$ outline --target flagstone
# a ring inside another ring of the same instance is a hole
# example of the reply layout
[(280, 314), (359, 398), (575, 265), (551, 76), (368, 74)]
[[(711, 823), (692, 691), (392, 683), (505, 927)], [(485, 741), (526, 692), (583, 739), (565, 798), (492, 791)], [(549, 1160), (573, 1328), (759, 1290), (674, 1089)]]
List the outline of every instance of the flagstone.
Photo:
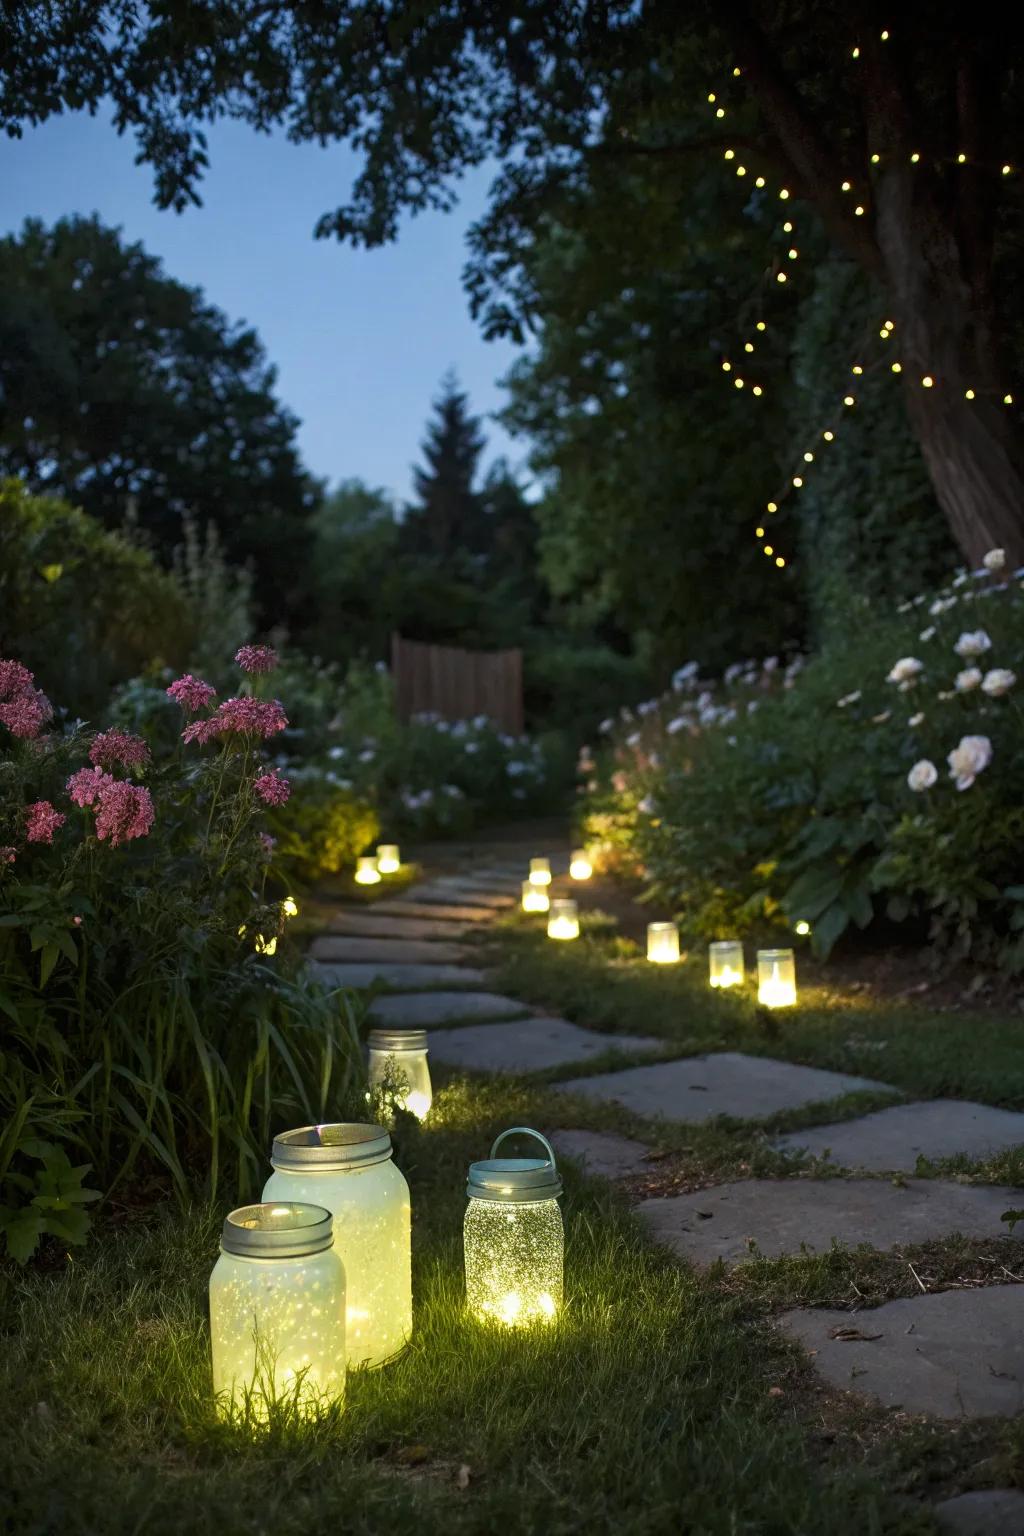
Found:
[(561, 1091), (577, 1093), (600, 1101), (617, 1103), (641, 1115), (681, 1122), (703, 1122), (721, 1115), (742, 1119), (762, 1119), (782, 1111), (830, 1100), (853, 1091), (866, 1090), (896, 1092), (887, 1085), (863, 1078), (735, 1052), (724, 1052), (649, 1065), (570, 1081), (556, 1085)]
[(932, 1161), (964, 1154), (976, 1161), (1024, 1144), (1024, 1114), (966, 1101), (941, 1099), (886, 1108), (851, 1121), (794, 1132), (779, 1138), (777, 1148), (789, 1151), (804, 1150), (817, 1158), (828, 1154), (835, 1166), (872, 1171), (914, 1171), (920, 1156)]
[(396, 992), (417, 991), (425, 987), (480, 987), (486, 980), (485, 973), (479, 969), (458, 966), (366, 961), (342, 963), (316, 962), (315, 967), (321, 979), (329, 985), (359, 989), (381, 984)]
[(329, 929), (332, 933), (376, 939), (405, 940), (450, 939), (461, 931), (451, 921), (434, 919), (425, 914), (419, 917), (403, 917), (380, 912), (373, 908), (362, 909), (344, 908), (338, 910), (329, 920)]
[(428, 1041), (431, 1056), (439, 1061), (473, 1070), (501, 1073), (526, 1073), (592, 1060), (612, 1050), (641, 1051), (659, 1048), (664, 1042), (646, 1037), (611, 1035), (585, 1030), (562, 1019), (529, 1017), (511, 1023), (470, 1026), (448, 1030), (431, 1030)]
[(618, 1179), (643, 1171), (649, 1171), (650, 1165), (646, 1160), (650, 1148), (642, 1142), (612, 1133), (560, 1128), (549, 1133), (549, 1138), (558, 1155), (580, 1162), (587, 1173), (611, 1179)]
[(333, 934), (323, 934), (314, 939), (309, 952), (312, 959), (323, 962), (369, 961), (391, 961), (397, 963), (420, 963), (426, 965), (455, 964), (472, 953), (467, 947), (453, 942), (407, 939), (351, 937)]
[(942, 1530), (956, 1536), (1020, 1536), (1024, 1531), (1024, 1492), (1018, 1489), (985, 1489), (968, 1492), (942, 1502), (934, 1507), (935, 1517)]
[(491, 910), (477, 906), (465, 906), (436, 902), (427, 903), (409, 899), (385, 899), (375, 903), (372, 910), (386, 916), (435, 919), (451, 922), (474, 923), (491, 921), (495, 915)]
[(719, 1259), (733, 1266), (757, 1256), (772, 1258), (802, 1251), (827, 1252), (835, 1241), (851, 1249), (864, 1243), (879, 1251), (959, 1234), (982, 1238), (1007, 1234), (1001, 1215), (1016, 1199), (1014, 1191), (1008, 1188), (919, 1179), (900, 1185), (873, 1179), (791, 1179), (739, 1181), (673, 1197), (643, 1201), (637, 1210), (652, 1236), (692, 1263), (709, 1264)]
[(478, 991), (459, 992), (439, 991), (378, 998), (369, 1007), (368, 1016), (376, 1024), (425, 1028), (462, 1019), (508, 1019), (526, 1013), (523, 1002), (496, 994)]
[(1020, 1327), (1024, 1298), (1024, 1285), (1000, 1285), (942, 1292), (894, 1301), (856, 1312), (826, 1309), (789, 1311), (779, 1319), (783, 1329), (811, 1352), (815, 1370), (834, 1386), (870, 1396), (886, 1406), (951, 1419), (1018, 1415), (1024, 1408), (1024, 1332)]
[(421, 887), (415, 887), (406, 893), (408, 900), (418, 903), (447, 902), (467, 906), (500, 909), (512, 905), (515, 895), (496, 892), (489, 888), (478, 888), (464, 883), (452, 884), (433, 882)]

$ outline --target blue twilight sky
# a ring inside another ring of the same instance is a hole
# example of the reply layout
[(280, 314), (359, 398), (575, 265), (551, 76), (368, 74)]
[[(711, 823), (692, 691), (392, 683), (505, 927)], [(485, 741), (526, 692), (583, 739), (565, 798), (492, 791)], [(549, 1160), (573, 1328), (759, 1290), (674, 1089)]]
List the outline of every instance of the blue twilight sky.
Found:
[[(47, 122), (18, 141), (0, 139), (0, 233), (15, 232), (29, 215), (51, 222), (65, 214), (94, 212), (163, 259), (167, 274), (201, 289), (228, 317), (254, 325), (278, 371), (278, 395), (301, 420), (300, 441), (305, 462), (314, 473), (333, 482), (354, 475), (404, 498), (411, 493), (411, 470), (441, 375), (453, 365), (476, 413), (491, 413), (504, 402), (497, 383), (517, 352), (509, 343), (484, 343), (470, 316), (460, 282), (466, 227), (485, 205), (488, 177), (479, 175), (465, 183), (464, 200), (452, 215), (426, 214), (406, 222), (396, 245), (368, 252), (312, 238), (317, 217), (347, 199), (355, 159), (344, 147), (292, 146), (281, 136), (262, 136), (239, 124), (221, 124), (209, 132), (211, 168), (202, 186), (203, 206), (180, 215), (153, 207), (150, 168), (134, 165), (134, 140), (117, 136), (106, 117), (75, 114)], [(501, 453), (522, 464), (527, 444), (512, 441), (490, 420), (485, 464)]]

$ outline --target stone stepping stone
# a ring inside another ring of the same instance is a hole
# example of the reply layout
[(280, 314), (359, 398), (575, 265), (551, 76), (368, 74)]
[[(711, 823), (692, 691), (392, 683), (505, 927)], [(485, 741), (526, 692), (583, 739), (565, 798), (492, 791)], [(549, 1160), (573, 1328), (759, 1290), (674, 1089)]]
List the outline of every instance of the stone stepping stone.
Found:
[(1024, 1114), (960, 1100), (937, 1100), (891, 1107), (850, 1121), (787, 1134), (777, 1140), (779, 1150), (805, 1150), (818, 1158), (828, 1153), (836, 1166), (871, 1171), (914, 1171), (919, 1156), (934, 1160), (963, 1154), (977, 1161), (1024, 1144)]
[(361, 989), (380, 983), (397, 992), (421, 990), (425, 987), (480, 987), (487, 981), (484, 972), (474, 968), (445, 965), (431, 965), (368, 961), (368, 962), (329, 963), (317, 962), (315, 968), (321, 978), (327, 985)]
[(382, 900), (374, 904), (374, 911), (385, 916), (404, 917), (442, 920), (446, 922), (474, 923), (492, 921), (494, 912), (484, 908), (435, 903), (427, 903), (406, 899)]
[(650, 1148), (643, 1143), (617, 1134), (584, 1130), (563, 1129), (550, 1132), (549, 1139), (558, 1154), (581, 1163), (586, 1173), (611, 1179), (618, 1179), (649, 1170), (651, 1165), (646, 1161)]
[(1024, 1531), (1024, 1493), (1018, 1489), (988, 1489), (967, 1492), (934, 1506), (934, 1514), (941, 1529), (955, 1536), (1021, 1536)]
[(417, 903), (432, 902), (449, 902), (458, 905), (487, 908), (496, 910), (510, 906), (515, 899), (513, 895), (499, 894), (489, 890), (477, 890), (473, 887), (462, 884), (441, 886), (439, 883), (411, 889), (407, 894), (409, 900)]
[[(813, 1354), (814, 1367), (831, 1385), (871, 1396), (886, 1406), (951, 1419), (1018, 1415), (1024, 1408), (1024, 1333), (1019, 1326), (1024, 1302), (1024, 1285), (1005, 1285), (921, 1295), (853, 1313), (839, 1310), (795, 1310), (780, 1317), (782, 1327)], [(855, 1330), (866, 1337), (858, 1338), (842, 1330)]]
[(556, 1085), (562, 1091), (578, 1093), (589, 1098), (617, 1103), (639, 1114), (680, 1122), (704, 1122), (722, 1114), (741, 1119), (762, 1119), (779, 1112), (829, 1100), (856, 1090), (896, 1092), (887, 1085), (859, 1077), (733, 1052), (726, 1052), (671, 1061), (580, 1079)]
[(749, 1241), (755, 1242), (761, 1256), (771, 1258), (808, 1251), (827, 1252), (834, 1241), (851, 1248), (865, 1242), (878, 1251), (943, 1238), (957, 1232), (970, 1237), (1005, 1236), (1008, 1230), (1000, 1215), (1019, 1198), (1013, 1189), (911, 1179), (902, 1188), (877, 1179), (792, 1179), (744, 1180), (665, 1199), (647, 1199), (637, 1210), (652, 1236), (692, 1263), (710, 1264), (719, 1258), (731, 1266), (752, 1260)]
[(510, 1019), (527, 1011), (523, 1002), (493, 993), (474, 991), (461, 992), (439, 991), (375, 999), (368, 1011), (368, 1016), (375, 1024), (424, 1028), (459, 1020)]
[(469, 955), (470, 951), (464, 946), (453, 942), (409, 940), (385, 938), (365, 938), (326, 934), (313, 939), (309, 951), (310, 957), (319, 962), (378, 961), (431, 965), (455, 964)]
[(501, 1073), (529, 1073), (567, 1064), (588, 1061), (612, 1050), (641, 1051), (661, 1047), (663, 1041), (635, 1036), (619, 1036), (588, 1031), (561, 1019), (530, 1017), (511, 1023), (430, 1031), (429, 1054), (439, 1061), (473, 1070)]
[(395, 916), (369, 909), (357, 910), (349, 908), (337, 911), (329, 920), (329, 929), (333, 933), (370, 939), (409, 940), (451, 939), (457, 931), (451, 922), (432, 919), (425, 915), (418, 917)]

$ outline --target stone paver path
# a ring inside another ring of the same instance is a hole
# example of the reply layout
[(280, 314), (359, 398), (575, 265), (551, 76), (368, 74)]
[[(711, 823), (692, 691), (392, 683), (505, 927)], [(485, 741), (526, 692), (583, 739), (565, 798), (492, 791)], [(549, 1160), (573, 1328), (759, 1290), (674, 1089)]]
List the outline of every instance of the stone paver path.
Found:
[(436, 919), (464, 925), (490, 922), (494, 915), (492, 910), (479, 906), (461, 906), (449, 903), (433, 902), (429, 903), (398, 898), (383, 900), (375, 903), (372, 910), (376, 913), (388, 916), (422, 919)]
[(417, 905), (436, 903), (445, 903), (497, 911), (505, 909), (514, 903), (516, 897), (460, 884), (448, 886), (434, 885), (411, 889), (405, 899)]
[(581, 1164), (587, 1173), (617, 1180), (650, 1169), (647, 1159), (650, 1149), (642, 1142), (612, 1133), (565, 1129), (551, 1131), (548, 1138), (559, 1156), (573, 1159)]
[(851, 1248), (864, 1243), (879, 1251), (959, 1234), (972, 1237), (1005, 1236), (1007, 1228), (1000, 1218), (1017, 1197), (1013, 1189), (930, 1180), (909, 1180), (901, 1186), (875, 1179), (809, 1179), (744, 1180), (669, 1198), (645, 1200), (637, 1211), (652, 1235), (685, 1259), (705, 1265), (720, 1258), (732, 1266), (752, 1259), (751, 1242), (763, 1257), (827, 1251), (834, 1241)]
[(783, 1329), (814, 1353), (815, 1369), (835, 1386), (871, 1395), (887, 1406), (948, 1419), (1017, 1414), (1024, 1410), (1024, 1332), (1019, 1324), (1024, 1306), (1024, 1285), (1004, 1285), (968, 1290), (954, 1290), (894, 1301), (855, 1313), (828, 1309), (788, 1311), (780, 1320)]
[(914, 1171), (919, 1155), (932, 1161), (964, 1154), (977, 1161), (1024, 1143), (1024, 1114), (959, 1100), (938, 1100), (890, 1107), (851, 1121), (791, 1133), (778, 1139), (777, 1146), (784, 1150), (804, 1150), (816, 1157), (828, 1156), (839, 1167), (872, 1171)]
[(451, 965), (406, 964), (389, 961), (339, 963), (319, 962), (316, 967), (320, 978), (329, 985), (363, 990), (377, 983), (398, 992), (414, 991), (420, 988), (480, 987), (486, 982), (485, 972), (475, 968)]
[[(457, 1020), (511, 1019), (524, 1014), (527, 1008), (521, 1001), (488, 992), (470, 991), (462, 992), (436, 991), (378, 998), (371, 1005), (367, 1015), (375, 1024), (427, 1028)], [(434, 1051), (434, 1041), (431, 1036), (428, 1047)]]
[(470, 956), (472, 950), (456, 942), (407, 939), (351, 937), (332, 934), (316, 937), (310, 947), (310, 957), (314, 960), (328, 963), (386, 961), (395, 963), (454, 964)]
[(376, 939), (450, 940), (462, 931), (462, 927), (449, 920), (396, 916), (377, 912), (373, 907), (359, 910), (341, 909), (329, 921), (330, 932), (338, 934)]
[(956, 1536), (1024, 1536), (1024, 1492), (1017, 1489), (988, 1489), (968, 1492), (938, 1504), (934, 1512), (941, 1530)]
[(533, 1017), (510, 1023), (430, 1030), (429, 1050), (432, 1057), (440, 1061), (474, 1070), (498, 1073), (526, 1073), (591, 1061), (614, 1050), (636, 1052), (657, 1049), (663, 1042), (655, 1039), (605, 1034), (586, 1030), (561, 1019)]
[(574, 1080), (558, 1085), (562, 1090), (602, 1101), (616, 1103), (642, 1115), (680, 1122), (703, 1122), (722, 1114), (741, 1119), (762, 1119), (784, 1110), (833, 1099), (855, 1090), (891, 1091), (885, 1084), (857, 1077), (734, 1052), (724, 1052)]

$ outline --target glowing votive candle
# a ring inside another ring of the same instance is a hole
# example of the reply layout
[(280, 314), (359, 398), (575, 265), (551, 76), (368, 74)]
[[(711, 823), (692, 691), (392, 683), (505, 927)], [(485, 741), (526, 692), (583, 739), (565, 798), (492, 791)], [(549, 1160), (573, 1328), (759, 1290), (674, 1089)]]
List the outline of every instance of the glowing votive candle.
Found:
[(771, 950), (759, 950), (757, 954), (758, 974), (758, 1002), (769, 1008), (791, 1006), (796, 1003), (795, 959), (792, 949), (775, 949)]
[(680, 958), (678, 927), (672, 921), (650, 923), (647, 928), (647, 957), (649, 961), (662, 964), (677, 963)]
[(379, 845), (377, 849), (377, 869), (382, 876), (399, 872), (401, 868), (400, 854), (398, 845)]
[(369, 1032), (368, 1078), (371, 1088), (384, 1084), (390, 1064), (390, 1088), (395, 1103), (413, 1114), (422, 1122), (432, 1105), (432, 1088), (427, 1057), (427, 1034), (425, 1029), (377, 1028)]
[(547, 886), (535, 884), (532, 880), (522, 881), (521, 896), (521, 902), (522, 910), (526, 912), (539, 912), (544, 913), (549, 910), (550, 902)]
[(551, 902), (547, 931), (548, 937), (560, 940), (573, 940), (579, 937), (579, 926), (577, 902), (566, 899), (556, 899)]
[(281, 909), (284, 915), (289, 918), (293, 918), (298, 915), (299, 908), (294, 896), (288, 895), (284, 899), (281, 905)]
[(357, 884), (368, 885), (379, 883), (381, 879), (376, 857), (372, 855), (358, 857), (354, 879)]
[(709, 980), (712, 987), (723, 989), (743, 984), (745, 977), (743, 946), (739, 940), (713, 941), (709, 946)]
[(552, 879), (549, 859), (539, 857), (530, 859), (529, 879), (536, 885), (549, 885)]
[(593, 871), (591, 859), (586, 849), (577, 849), (572, 852), (569, 872), (572, 879), (581, 881), (591, 878)]
[[(552, 1148), (540, 1133), (521, 1126), (504, 1132), (494, 1141), (489, 1159), (470, 1165), (467, 1189), (469, 1201), (464, 1224), (464, 1242), (467, 1306), (478, 1320), (516, 1328), (553, 1322), (562, 1304), (564, 1249), (563, 1223), (557, 1201), (563, 1189)], [(495, 1157), (502, 1141), (514, 1134), (533, 1136), (545, 1146), (546, 1158), (518, 1159)]]

